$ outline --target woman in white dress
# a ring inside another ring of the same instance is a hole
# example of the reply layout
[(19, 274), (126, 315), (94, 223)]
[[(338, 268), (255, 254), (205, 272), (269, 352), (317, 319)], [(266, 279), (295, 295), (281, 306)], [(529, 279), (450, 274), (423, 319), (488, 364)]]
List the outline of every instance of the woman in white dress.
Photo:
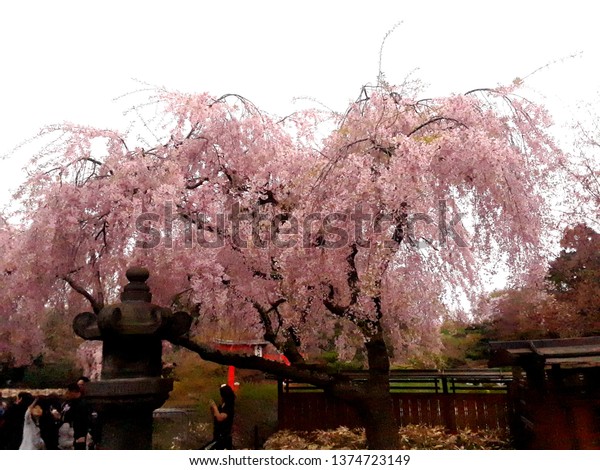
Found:
[(23, 432), (23, 438), (19, 450), (44, 450), (45, 446), (40, 434), (39, 421), (42, 414), (42, 408), (37, 403), (37, 398), (28, 408), (25, 413)]

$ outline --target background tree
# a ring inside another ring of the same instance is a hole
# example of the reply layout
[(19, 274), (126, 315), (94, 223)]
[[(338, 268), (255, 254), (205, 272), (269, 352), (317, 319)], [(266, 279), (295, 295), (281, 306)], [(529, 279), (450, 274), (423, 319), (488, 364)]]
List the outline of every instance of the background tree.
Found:
[(547, 278), (550, 284), (550, 291), (557, 300), (562, 303), (569, 312), (572, 325), (571, 329), (575, 328), (578, 335), (594, 335), (600, 333), (600, 235), (585, 224), (578, 224), (566, 230), (561, 241), (562, 250), (557, 258), (550, 263)]
[(486, 340), (499, 341), (550, 338), (556, 338), (562, 336), (571, 336), (573, 324), (569, 325), (569, 317), (565, 314), (563, 306), (541, 287), (534, 285), (497, 291), (484, 296), (479, 303), (476, 316), (479, 320), (477, 325)]
[(600, 132), (597, 113), (598, 103), (591, 103), (586, 106), (582, 106), (580, 112), (583, 118), (576, 123), (573, 130), (572, 157), (565, 161), (565, 168), (572, 177), (570, 180), (572, 184), (568, 191), (571, 197), (564, 206), (576, 215), (575, 220), (583, 221), (597, 231), (600, 220)]
[(475, 323), (468, 326), (478, 329), (483, 343), (493, 340), (516, 340), (598, 335), (600, 330), (600, 235), (585, 224), (577, 224), (566, 229), (560, 242), (562, 249), (557, 257), (549, 263), (544, 282), (493, 292), (482, 297), (475, 310)]
[[(29, 164), (29, 178), (16, 196), (18, 225), (11, 229), (9, 254), (0, 261), (3, 283), (2, 318), (18, 318), (25, 333), (28, 317), (66, 303), (76, 312), (84, 301), (96, 313), (115, 297), (127, 266), (142, 264), (150, 270), (155, 302), (186, 307), (196, 316), (196, 330), (177, 342), (209, 361), (266, 371), (323, 388), (326, 393), (355, 405), (363, 419), (370, 448), (395, 448), (398, 444), (388, 385), (390, 365), (418, 349), (439, 347), (438, 327), (450, 304), (480, 291), (479, 267), (505, 253), (515, 276), (532, 263), (542, 264), (541, 240), (545, 233), (552, 179), (563, 160), (547, 133), (548, 119), (542, 108), (514, 94), (514, 87), (474, 90), (465, 94), (433, 99), (419, 99), (417, 89), (366, 86), (345, 113), (331, 115), (309, 110), (281, 119), (267, 115), (239, 96), (184, 95), (160, 90), (152, 105), (152, 120), (143, 121), (151, 143), (135, 144), (133, 135), (69, 125), (45, 130), (55, 140)], [(202, 331), (203, 323), (233, 320), (250, 336), (260, 335), (288, 357), (290, 366), (260, 358), (223, 353), (213, 349)], [(314, 363), (308, 353), (318, 343), (334, 345), (341, 359), (362, 359), (369, 376), (364, 384), (351, 383), (334, 368)], [(324, 139), (317, 137), (333, 127)]]
[(489, 356), (489, 346), (488, 346), (490, 326), (489, 322), (465, 319), (449, 319), (443, 323), (440, 330), (442, 345), (442, 349), (439, 355), (438, 364), (440, 369), (463, 368), (474, 368), (487, 367), (487, 363)]

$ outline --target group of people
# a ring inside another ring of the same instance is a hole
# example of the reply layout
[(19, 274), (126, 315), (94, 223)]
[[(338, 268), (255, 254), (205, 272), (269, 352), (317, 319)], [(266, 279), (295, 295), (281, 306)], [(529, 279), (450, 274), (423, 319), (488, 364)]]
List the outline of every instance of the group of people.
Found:
[[(90, 379), (83, 377), (68, 386), (64, 397), (53, 395), (42, 397), (34, 397), (30, 392), (20, 392), (15, 402), (9, 405), (0, 397), (0, 450), (83, 450), (93, 448), (98, 437), (94, 429), (94, 414), (86, 402), (84, 395), (85, 384)], [(229, 385), (222, 385), (220, 389), (221, 402), (217, 404), (211, 400), (208, 406), (214, 422), (213, 440), (202, 448), (218, 450), (233, 449), (232, 431), (235, 409), (235, 393)]]
[(0, 420), (0, 449), (5, 450), (84, 450), (90, 447), (90, 431), (92, 423), (92, 413), (84, 398), (84, 384), (90, 380), (82, 376), (78, 381), (73, 383), (68, 386), (64, 397), (53, 395), (42, 397), (34, 397), (30, 392), (20, 392), (15, 402), (5, 408)]

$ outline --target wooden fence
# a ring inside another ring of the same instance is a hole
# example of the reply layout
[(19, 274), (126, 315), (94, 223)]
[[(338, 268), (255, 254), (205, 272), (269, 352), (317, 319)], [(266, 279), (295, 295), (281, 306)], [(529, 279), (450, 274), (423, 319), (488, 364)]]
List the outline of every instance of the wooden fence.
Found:
[[(512, 406), (509, 397), (509, 387), (512, 377), (509, 373), (491, 370), (462, 370), (458, 371), (408, 370), (392, 372), (390, 379), (390, 387), (395, 418), (400, 426), (411, 424), (423, 424), (435, 426), (445, 426), (450, 432), (468, 428), (472, 430), (489, 429), (507, 431), (511, 422)], [(279, 405), (278, 410), (279, 428), (306, 431), (318, 429), (331, 429), (339, 426), (356, 427), (360, 426), (360, 419), (355, 409), (343, 402), (329, 398), (321, 391), (310, 386), (285, 381), (279, 384)], [(365, 373), (353, 373), (349, 376), (354, 380), (365, 380)]]

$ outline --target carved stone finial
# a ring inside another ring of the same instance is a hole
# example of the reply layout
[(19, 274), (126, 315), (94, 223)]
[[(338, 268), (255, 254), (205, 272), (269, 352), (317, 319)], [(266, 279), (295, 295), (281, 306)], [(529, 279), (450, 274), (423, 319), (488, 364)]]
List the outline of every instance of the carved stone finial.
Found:
[(124, 287), (121, 295), (121, 299), (123, 302), (130, 301), (138, 301), (151, 302), (152, 296), (149, 288), (146, 283), (146, 282), (149, 277), (149, 272), (146, 268), (140, 267), (133, 267), (127, 270), (126, 275), (127, 279), (131, 282)]
[(131, 282), (138, 282), (145, 283), (149, 277), (149, 272), (147, 268), (141, 267), (131, 267), (126, 271), (126, 275), (127, 279)]

